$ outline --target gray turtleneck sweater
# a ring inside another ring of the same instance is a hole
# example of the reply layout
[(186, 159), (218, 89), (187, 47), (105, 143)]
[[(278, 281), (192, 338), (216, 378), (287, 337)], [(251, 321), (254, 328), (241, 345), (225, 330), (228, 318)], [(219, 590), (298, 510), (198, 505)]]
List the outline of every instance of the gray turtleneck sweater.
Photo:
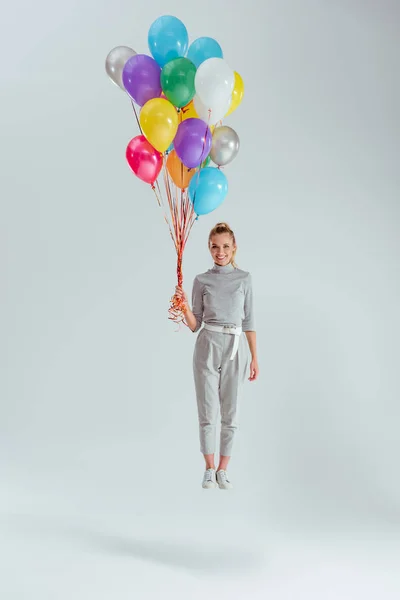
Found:
[(242, 327), (244, 331), (255, 331), (253, 308), (253, 297), (251, 277), (250, 273), (234, 267), (230, 264), (223, 266), (214, 264), (213, 268), (195, 277), (193, 284), (192, 297), (192, 311), (196, 319), (196, 326), (194, 332), (199, 330), (203, 321), (208, 324), (217, 325), (224, 325)]

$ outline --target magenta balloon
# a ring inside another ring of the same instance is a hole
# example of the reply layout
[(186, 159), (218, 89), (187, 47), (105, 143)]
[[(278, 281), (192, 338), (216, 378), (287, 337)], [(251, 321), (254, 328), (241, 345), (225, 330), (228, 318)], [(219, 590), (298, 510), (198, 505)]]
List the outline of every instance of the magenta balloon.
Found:
[(174, 141), (174, 148), (181, 162), (188, 168), (195, 168), (203, 162), (210, 152), (212, 141), (212, 134), (206, 122), (198, 118), (188, 118), (179, 125)]
[(150, 99), (161, 96), (162, 90), (160, 78), (161, 72), (161, 68), (152, 57), (142, 54), (136, 54), (127, 60), (123, 69), (122, 78), (125, 89), (131, 97), (139, 106), (143, 106)]

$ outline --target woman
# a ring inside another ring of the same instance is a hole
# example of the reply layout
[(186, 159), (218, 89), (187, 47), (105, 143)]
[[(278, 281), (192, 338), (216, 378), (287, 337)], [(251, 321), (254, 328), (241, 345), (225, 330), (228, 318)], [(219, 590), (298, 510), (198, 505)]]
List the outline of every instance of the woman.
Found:
[[(197, 332), (204, 321), (204, 326), (197, 337), (193, 359), (193, 367), (199, 419), (200, 441), (200, 449), (204, 456), (206, 465), (202, 486), (206, 489), (214, 488), (229, 489), (233, 487), (227, 475), (227, 467), (230, 459), (234, 435), (237, 428), (238, 403), (242, 387), (250, 364), (249, 381), (257, 380), (259, 372), (256, 347), (256, 336), (253, 311), (253, 299), (251, 277), (249, 273), (238, 268), (234, 260), (237, 248), (234, 233), (226, 223), (218, 223), (209, 233), (209, 249), (215, 265), (206, 272), (196, 276), (193, 284), (192, 299), (192, 311), (188, 306), (186, 293), (177, 286), (176, 293), (185, 300), (185, 322), (193, 332)], [(221, 411), (220, 458), (217, 470), (214, 460), (218, 404)], [(249, 359), (249, 348), (251, 356), (251, 363)], [(242, 333), (247, 337), (247, 344)]]

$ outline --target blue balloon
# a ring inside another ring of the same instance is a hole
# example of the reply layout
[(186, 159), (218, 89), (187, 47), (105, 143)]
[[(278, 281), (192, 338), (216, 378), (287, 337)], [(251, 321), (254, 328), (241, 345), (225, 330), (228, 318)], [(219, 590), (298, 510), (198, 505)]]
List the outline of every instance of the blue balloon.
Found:
[(188, 48), (189, 39), (187, 29), (181, 20), (173, 16), (166, 15), (160, 17), (153, 22), (148, 33), (148, 45), (151, 53), (158, 64), (162, 67), (168, 62), (175, 58), (185, 56)]
[(195, 213), (198, 215), (204, 215), (209, 213), (216, 209), (224, 200), (228, 191), (228, 185), (227, 178), (221, 170), (213, 167), (205, 167), (193, 176), (188, 187), (188, 194), (190, 199), (194, 206)]
[(209, 37), (200, 37), (192, 42), (189, 48), (187, 56), (188, 59), (195, 64), (197, 69), (201, 63), (210, 58), (223, 58), (223, 53), (221, 47), (218, 42), (214, 39)]

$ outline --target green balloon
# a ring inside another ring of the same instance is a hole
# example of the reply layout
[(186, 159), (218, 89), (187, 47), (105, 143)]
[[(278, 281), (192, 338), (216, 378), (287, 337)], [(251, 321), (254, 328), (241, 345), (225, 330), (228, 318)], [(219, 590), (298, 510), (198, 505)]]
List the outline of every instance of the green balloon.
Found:
[(183, 107), (191, 101), (195, 94), (195, 87), (194, 83), (196, 71), (195, 65), (188, 59), (184, 57), (178, 57), (165, 64), (161, 72), (161, 84), (163, 92), (168, 100), (175, 106), (179, 108)]
[(204, 168), (208, 166), (211, 160), (211, 156), (209, 155), (208, 155), (201, 165), (201, 168)]

